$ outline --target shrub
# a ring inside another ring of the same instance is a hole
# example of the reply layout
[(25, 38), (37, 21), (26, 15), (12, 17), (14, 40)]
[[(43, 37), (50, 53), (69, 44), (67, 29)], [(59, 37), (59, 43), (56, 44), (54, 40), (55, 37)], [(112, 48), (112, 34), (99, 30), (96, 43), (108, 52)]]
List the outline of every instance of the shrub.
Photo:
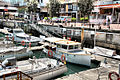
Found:
[(70, 21), (76, 21), (76, 18), (74, 17), (70, 19), (72, 20)]

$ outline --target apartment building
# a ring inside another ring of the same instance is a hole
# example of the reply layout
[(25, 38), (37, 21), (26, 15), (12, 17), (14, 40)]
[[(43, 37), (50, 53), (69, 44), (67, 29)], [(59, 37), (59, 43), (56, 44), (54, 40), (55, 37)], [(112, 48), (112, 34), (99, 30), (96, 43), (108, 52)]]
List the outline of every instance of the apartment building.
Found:
[(78, 11), (78, 5), (77, 7), (78, 0), (60, 0), (61, 6), (60, 12), (60, 16), (69, 16), (73, 17), (78, 18), (78, 14), (79, 16)]

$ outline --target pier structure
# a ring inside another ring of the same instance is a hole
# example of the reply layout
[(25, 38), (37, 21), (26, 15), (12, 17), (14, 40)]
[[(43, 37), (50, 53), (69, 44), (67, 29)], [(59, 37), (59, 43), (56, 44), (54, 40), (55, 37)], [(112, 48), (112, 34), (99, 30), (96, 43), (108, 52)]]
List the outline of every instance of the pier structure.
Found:
[[(102, 61), (101, 62), (100, 67), (92, 69), (86, 70), (87, 71), (82, 71), (77, 73), (68, 75), (60, 78), (55, 79), (57, 80), (109, 80), (109, 74), (112, 72), (116, 72), (118, 75), (119, 69), (119, 65), (120, 61), (114, 59), (108, 58), (106, 60), (106, 57), (96, 55), (96, 60)], [(117, 80), (117, 76), (113, 74), (114, 76), (112, 78), (113, 80)], [(105, 63), (105, 59), (106, 61), (108, 63)]]
[[(100, 29), (102, 30), (96, 29), (96, 31), (97, 31), (95, 35), (95, 29), (93, 28), (89, 28), (83, 27), (84, 29), (84, 41), (85, 39), (84, 43), (85, 45), (83, 46), (89, 46), (87, 47), (92, 46), (94, 46), (94, 38), (96, 34), (96, 45), (99, 46), (109, 48), (116, 50), (117, 50), (117, 54), (119, 52), (120, 48), (120, 44), (119, 40), (120, 40), (119, 34), (119, 30), (114, 30)], [(72, 40), (81, 41), (81, 31), (82, 27), (72, 27), (66, 26), (68, 27), (64, 26), (59, 28), (58, 25), (52, 25), (46, 24), (42, 24), (47, 31), (49, 32), (53, 32), (58, 34), (62, 36), (65, 35), (67, 37), (71, 37)]]

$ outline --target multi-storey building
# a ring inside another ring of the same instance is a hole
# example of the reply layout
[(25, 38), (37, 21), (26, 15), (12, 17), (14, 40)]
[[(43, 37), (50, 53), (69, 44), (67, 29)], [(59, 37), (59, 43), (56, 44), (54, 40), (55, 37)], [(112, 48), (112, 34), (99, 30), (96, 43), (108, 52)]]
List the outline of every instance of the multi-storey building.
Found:
[[(103, 14), (107, 16), (111, 16), (113, 20), (114, 17), (114, 21), (117, 22), (118, 21), (119, 23), (120, 19), (120, 0), (97, 0), (99, 1), (95, 1), (93, 5), (94, 5), (94, 10), (91, 12), (95, 13), (99, 13), (101, 16)], [(107, 18), (107, 17), (106, 16), (106, 18)]]
[(61, 16), (69, 16), (73, 17), (78, 18), (78, 5), (77, 7), (78, 0), (59, 0), (61, 4), (60, 15)]
[(49, 4), (49, 0), (38, 0), (39, 4), (38, 6), (40, 6), (40, 12), (41, 16), (45, 17), (49, 15), (48, 14), (47, 4)]
[(97, 0), (99, 1), (95, 1), (94, 5), (94, 9), (93, 12), (99, 12), (101, 14), (109, 14), (109, 13), (113, 14), (120, 13), (120, 0)]

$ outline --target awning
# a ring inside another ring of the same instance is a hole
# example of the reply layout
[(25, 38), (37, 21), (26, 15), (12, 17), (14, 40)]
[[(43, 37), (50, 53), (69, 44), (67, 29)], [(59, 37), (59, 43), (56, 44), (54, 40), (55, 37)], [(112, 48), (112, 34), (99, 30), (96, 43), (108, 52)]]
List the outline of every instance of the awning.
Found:
[(109, 4), (107, 5), (99, 5), (99, 8), (107, 9), (114, 8), (120, 8), (120, 4)]

